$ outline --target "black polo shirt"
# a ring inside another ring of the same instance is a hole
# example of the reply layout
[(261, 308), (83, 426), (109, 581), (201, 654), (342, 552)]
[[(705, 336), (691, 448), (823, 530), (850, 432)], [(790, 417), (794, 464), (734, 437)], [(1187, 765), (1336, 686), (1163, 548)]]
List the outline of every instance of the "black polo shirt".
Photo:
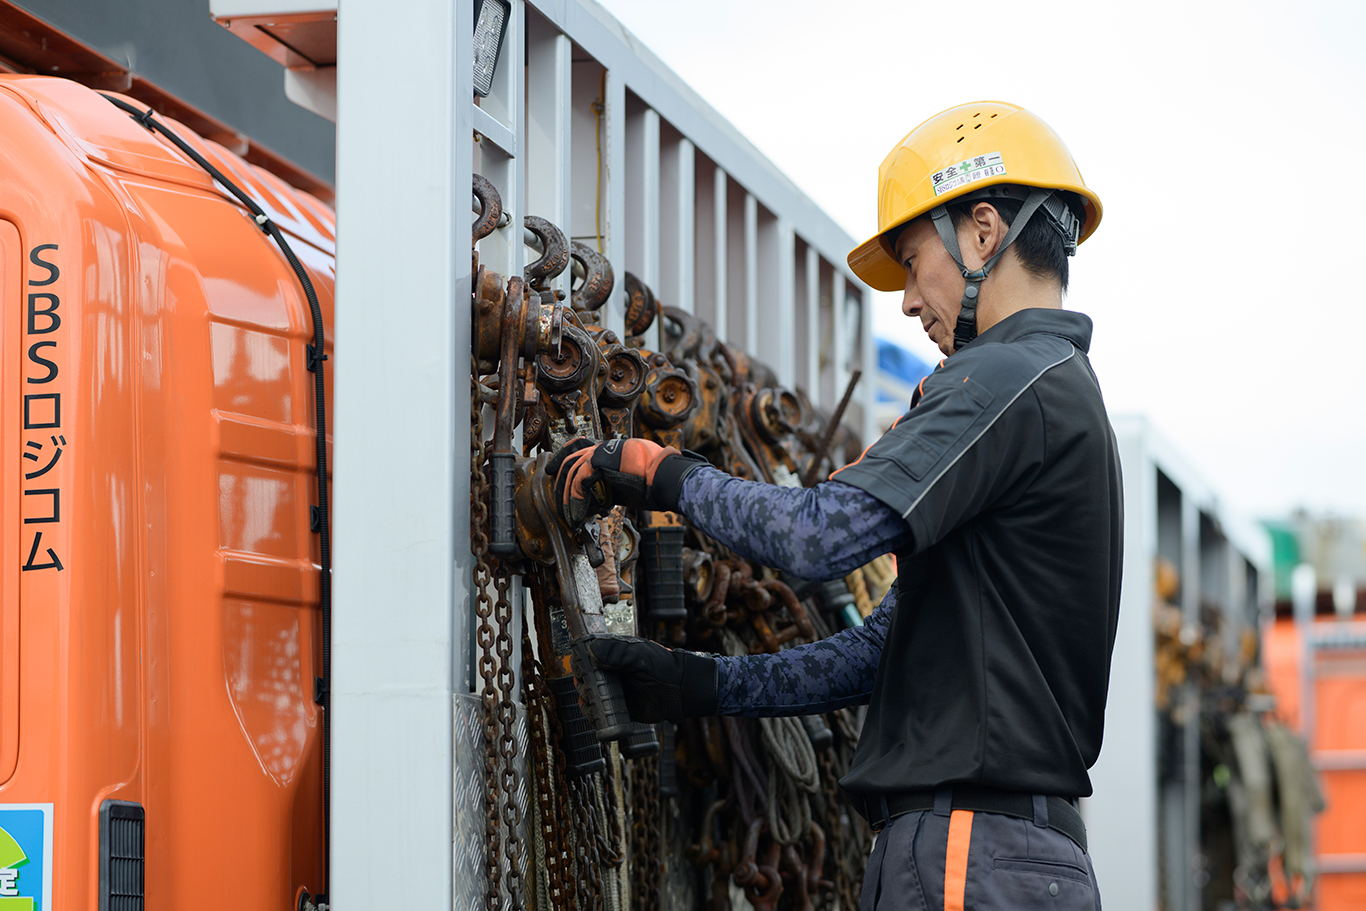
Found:
[(1032, 308), (1008, 317), (948, 358), (921, 385), (909, 411), (855, 463), (836, 473), (838, 480), (861, 488), (904, 515), (914, 542), (898, 553), (898, 593), (859, 747), (842, 785), (851, 795), (870, 796), (959, 782), (1069, 797), (1091, 794), (1088, 770), (1098, 757), (1120, 592), (1123, 524), (1120, 459), (1097, 381), (1087, 359), (1092, 323), (1082, 313)]

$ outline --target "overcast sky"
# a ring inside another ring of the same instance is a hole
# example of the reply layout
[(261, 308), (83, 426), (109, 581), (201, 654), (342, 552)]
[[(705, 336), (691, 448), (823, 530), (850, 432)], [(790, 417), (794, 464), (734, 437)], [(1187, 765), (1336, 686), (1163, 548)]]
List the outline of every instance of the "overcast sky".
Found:
[[(1366, 351), (1366, 302), (1361, 273), (1366, 260), (1366, 57), (1358, 44), (1366, 34), (1366, 4), (1358, 2), (1149, 2), (1145, 4), (981, 1), (966, 6), (885, 0), (691, 0), (685, 7), (656, 0), (601, 0), (603, 4), (860, 242), (876, 229), (876, 170), (883, 156), (916, 124), (942, 109), (977, 99), (1008, 100), (1038, 113), (1063, 137), (1105, 209), (1102, 225), (1073, 261), (1069, 307), (1089, 314), (1096, 324), (1091, 356), (1112, 414), (1145, 413), (1239, 513), (1270, 516), (1298, 507), (1366, 517)], [(876, 295), (875, 330), (931, 360), (939, 357), (915, 322), (900, 315), (898, 295)]]

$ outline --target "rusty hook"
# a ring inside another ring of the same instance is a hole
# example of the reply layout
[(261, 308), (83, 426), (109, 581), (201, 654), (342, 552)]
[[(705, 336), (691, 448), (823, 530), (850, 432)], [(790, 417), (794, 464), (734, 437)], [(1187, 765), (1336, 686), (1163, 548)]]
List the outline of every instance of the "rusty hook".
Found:
[(472, 194), (479, 200), (481, 211), (472, 228), (473, 241), (476, 242), (489, 235), (497, 228), (503, 213), (501, 196), (492, 183), (477, 172), (473, 177)]
[(628, 336), (642, 336), (654, 322), (658, 305), (651, 289), (643, 281), (628, 271), (625, 275), (625, 288), (627, 297), (625, 319), (625, 331)]
[(697, 319), (686, 311), (670, 306), (660, 308), (664, 321), (662, 325), (667, 342), (663, 345), (666, 354), (671, 360), (680, 361), (696, 358), (702, 342), (702, 333)]
[(583, 281), (572, 293), (571, 302), (573, 309), (581, 311), (596, 311), (607, 301), (614, 287), (614, 272), (609, 260), (578, 240), (570, 243), (570, 256), (582, 264), (585, 275)]
[(524, 228), (538, 238), (542, 244), (543, 251), (540, 257), (525, 268), (524, 275), (531, 287), (537, 291), (545, 291), (547, 281), (561, 274), (569, 264), (569, 253), (568, 244), (564, 234), (557, 226), (545, 219), (535, 216), (524, 216), (523, 221)]

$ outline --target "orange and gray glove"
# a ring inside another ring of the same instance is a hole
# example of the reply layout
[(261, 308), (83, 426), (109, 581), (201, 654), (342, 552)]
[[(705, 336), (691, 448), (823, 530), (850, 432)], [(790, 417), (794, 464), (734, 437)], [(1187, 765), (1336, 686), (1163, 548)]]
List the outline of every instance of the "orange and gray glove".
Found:
[(582, 437), (568, 441), (547, 463), (546, 470), (555, 477), (555, 496), (562, 515), (572, 525), (582, 524), (589, 516), (605, 514), (614, 506), (663, 511), (676, 511), (684, 479), (695, 468), (707, 462), (699, 456), (638, 438), (619, 438), (595, 445)]

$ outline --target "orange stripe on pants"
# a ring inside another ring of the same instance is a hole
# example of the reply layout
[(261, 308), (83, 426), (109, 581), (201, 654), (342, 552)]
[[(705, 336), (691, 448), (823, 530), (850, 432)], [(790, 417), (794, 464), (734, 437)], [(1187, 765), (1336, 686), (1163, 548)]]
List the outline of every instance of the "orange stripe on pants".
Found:
[(964, 911), (966, 880), (969, 850), (974, 813), (969, 810), (952, 810), (947, 841), (944, 892), (944, 911)]

